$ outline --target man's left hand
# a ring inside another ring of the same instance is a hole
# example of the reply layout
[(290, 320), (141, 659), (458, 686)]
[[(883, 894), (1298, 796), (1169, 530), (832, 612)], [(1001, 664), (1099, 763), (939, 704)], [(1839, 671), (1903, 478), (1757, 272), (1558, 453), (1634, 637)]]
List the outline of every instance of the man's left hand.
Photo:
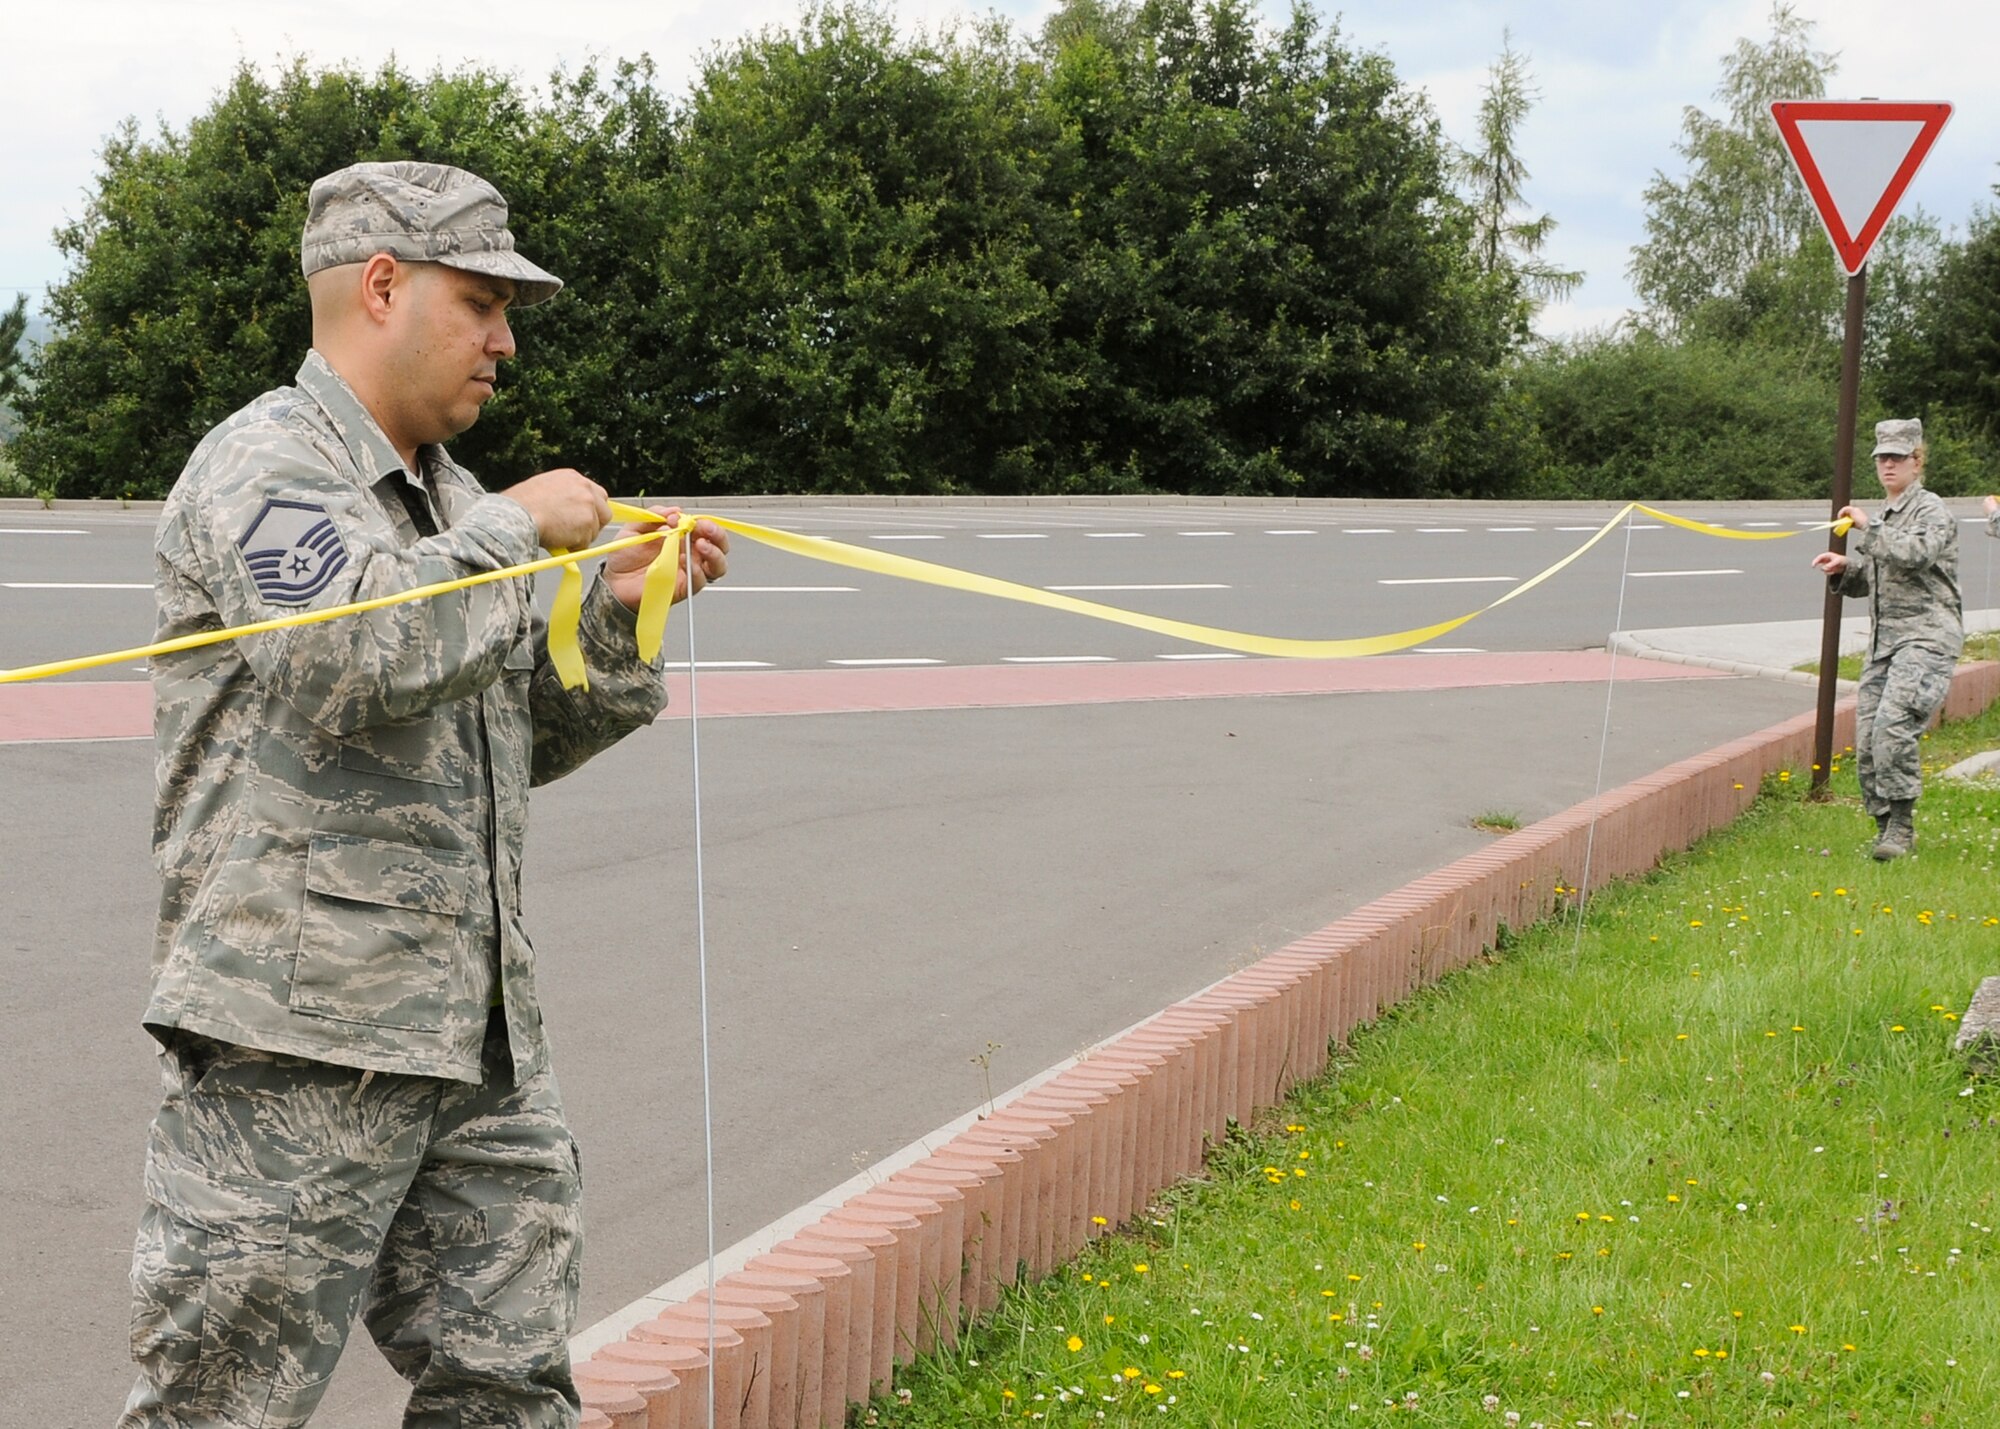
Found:
[[(691, 572), (687, 565), (678, 573), (673, 600), (677, 602), (688, 597), (690, 576), (695, 593), (726, 574), (729, 545), (728, 534), (708, 519), (699, 519), (693, 528)], [(614, 596), (629, 609), (636, 610), (641, 602), (647, 569), (661, 550), (660, 540), (628, 547), (607, 556), (602, 573)], [(682, 517), (679, 508), (654, 506), (650, 508), (660, 519), (657, 523), (629, 525), (605, 534), (602, 540), (677, 525)]]

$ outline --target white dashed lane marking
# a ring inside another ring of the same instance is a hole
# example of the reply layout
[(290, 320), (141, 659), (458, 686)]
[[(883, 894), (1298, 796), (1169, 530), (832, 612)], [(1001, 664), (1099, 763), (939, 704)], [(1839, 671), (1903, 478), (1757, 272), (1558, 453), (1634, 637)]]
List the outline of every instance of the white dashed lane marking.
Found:
[(1048, 538), (1046, 533), (1038, 532), (1003, 532), (999, 533), (975, 533), (975, 539), (996, 540), (1039, 540)]
[(1510, 533), (1533, 532), (1538, 528), (1528, 526), (1511, 526), (1507, 527), (1490, 527), (1485, 529), (1490, 533)]
[(0, 588), (23, 590), (141, 590), (150, 591), (154, 588), (151, 582), (140, 583), (80, 582), (0, 582)]
[(1462, 534), (1466, 532), (1467, 528), (1418, 528), (1418, 534)]
[(1273, 529), (1264, 531), (1265, 535), (1282, 536), (1313, 535), (1319, 533), (1314, 529)]
[[(705, 670), (764, 669), (772, 668), (771, 662), (755, 661), (696, 661), (695, 669)], [(687, 670), (689, 662), (684, 660), (674, 661), (663, 662), (665, 668)]]
[(1181, 531), (1176, 534), (1186, 537), (1229, 537), (1238, 533), (1227, 530), (1194, 530), (1192, 531)]
[(1379, 579), (1378, 584), (1389, 586), (1443, 585), (1489, 583), (1516, 583), (1519, 578), (1508, 576), (1460, 576), (1456, 577)]
[(737, 594), (764, 593), (811, 593), (815, 594), (830, 593), (854, 593), (858, 588), (844, 585), (824, 586), (762, 586), (740, 585), (719, 581), (704, 589)]
[(1145, 533), (1128, 531), (1116, 531), (1114, 532), (1085, 532), (1087, 538), (1100, 539), (1142, 539)]
[(849, 667), (873, 667), (939, 665), (944, 661), (928, 657), (883, 657), (873, 658), (833, 659), (828, 661), (830, 665)]
[(1342, 528), (1341, 534), (1358, 535), (1395, 534), (1394, 528)]
[(0, 528), (0, 535), (19, 536), (82, 536), (88, 534), (85, 530), (64, 528)]
[(1049, 656), (1003, 657), (1004, 663), (1041, 664), (1085, 663), (1113, 662), (1113, 657), (1098, 655), (1061, 655)]
[(1741, 569), (1701, 569), (1693, 570), (1635, 571), (1630, 573), (1633, 578), (1697, 576), (1728, 576), (1745, 574)]
[(1161, 654), (1158, 658), (1165, 660), (1183, 661), (1242, 659), (1247, 657), (1239, 653), (1233, 652), (1214, 651), (1206, 652)]
[(878, 534), (872, 535), (869, 539), (879, 541), (932, 541), (945, 539), (942, 535), (936, 534)]
[(1045, 590), (1053, 592), (1126, 592), (1192, 590), (1221, 590), (1232, 589), (1229, 585), (1218, 583), (1180, 583), (1136, 584), (1076, 584), (1043, 586)]

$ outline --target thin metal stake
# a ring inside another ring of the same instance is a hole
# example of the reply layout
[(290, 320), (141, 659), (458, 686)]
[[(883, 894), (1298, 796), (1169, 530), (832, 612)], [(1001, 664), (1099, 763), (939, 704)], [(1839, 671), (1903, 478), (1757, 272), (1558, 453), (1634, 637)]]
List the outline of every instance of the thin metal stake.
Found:
[(687, 579), (688, 683), (688, 720), (692, 771), (691, 788), (698, 987), (703, 1123), (707, 1283), (707, 1350), (710, 1370), (705, 1378), (707, 1429), (715, 1429), (716, 1336), (715, 1331), (716, 1231), (713, 1129), (710, 1070), (710, 1030), (705, 923), (705, 883), (703, 869), (697, 674), (693, 578), (692, 527), (685, 533), (683, 569)]
[(1575, 936), (1572, 952), (1573, 958), (1579, 953), (1586, 901), (1589, 895), (1595, 836), (1599, 814), (1598, 803), (1602, 793), (1618, 655), (1616, 638), (1623, 630), (1623, 610), (1629, 578), (1631, 540), (1635, 511), (1628, 506), (1625, 523), (1625, 540), (1616, 616), (1611, 637), (1607, 641), (1610, 664), (1608, 673), (1604, 714), (1600, 736), (1600, 751), (1592, 802), (1592, 817), (1587, 831), (1585, 860), (1577, 891)]

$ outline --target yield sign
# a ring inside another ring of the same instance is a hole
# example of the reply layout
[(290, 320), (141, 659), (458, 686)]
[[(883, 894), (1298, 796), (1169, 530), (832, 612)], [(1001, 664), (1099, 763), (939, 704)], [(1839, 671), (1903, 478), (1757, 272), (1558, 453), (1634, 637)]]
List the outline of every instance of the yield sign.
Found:
[(1952, 112), (1952, 104), (1940, 102), (1890, 102), (1872, 101), (1777, 101), (1770, 106), (1779, 132), (1814, 202), (1846, 274), (1858, 273)]

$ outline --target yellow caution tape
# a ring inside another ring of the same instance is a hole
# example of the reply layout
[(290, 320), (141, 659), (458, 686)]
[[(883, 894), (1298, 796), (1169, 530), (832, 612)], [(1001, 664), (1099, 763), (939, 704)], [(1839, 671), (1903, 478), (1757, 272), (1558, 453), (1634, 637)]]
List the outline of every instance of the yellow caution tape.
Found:
[[(1773, 540), (1828, 529), (1845, 535), (1846, 520), (1779, 532), (1743, 532), (1695, 521), (1637, 503), (1627, 504), (1573, 552), (1478, 610), (1424, 627), (1377, 636), (1313, 640), (1247, 634), (1135, 612), (916, 559), (722, 517), (704, 517), (718, 527), (791, 554), (862, 571), (1059, 610), (1233, 652), (1282, 658), (1337, 659), (1392, 653), (1431, 641), (1534, 589), (1582, 557), (1636, 511), (1701, 534), (1732, 539)], [(578, 640), (581, 603), (581, 561), (652, 541), (663, 547), (647, 571), (637, 623), (638, 651), (645, 660), (657, 659), (680, 571), (680, 542), (698, 518), (684, 514), (676, 528), (624, 535), (594, 546), (350, 604), (186, 636), (142, 647), (0, 671), (0, 684), (21, 683), (196, 648), (248, 635), (321, 622), (559, 567), (566, 571), (549, 624), (550, 656), (567, 687), (588, 684)], [(611, 502), (613, 516), (626, 521), (658, 523), (658, 514), (625, 503)]]

